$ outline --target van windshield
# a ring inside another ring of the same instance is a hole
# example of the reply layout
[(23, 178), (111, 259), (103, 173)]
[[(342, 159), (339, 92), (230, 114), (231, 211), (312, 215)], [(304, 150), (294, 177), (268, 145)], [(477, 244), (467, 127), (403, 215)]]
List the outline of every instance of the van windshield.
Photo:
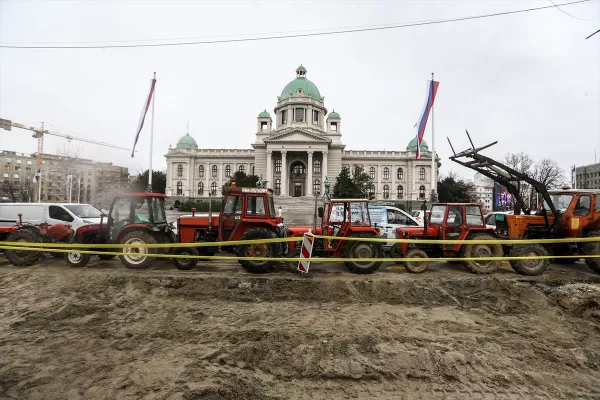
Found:
[(88, 204), (80, 204), (78, 205), (65, 205), (65, 207), (79, 218), (101, 218), (101, 211), (92, 206)]

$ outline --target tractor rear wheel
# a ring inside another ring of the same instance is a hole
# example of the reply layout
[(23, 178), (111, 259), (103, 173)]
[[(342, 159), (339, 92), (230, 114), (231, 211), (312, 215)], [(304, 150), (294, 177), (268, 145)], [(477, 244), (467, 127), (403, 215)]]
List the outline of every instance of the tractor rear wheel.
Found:
[[(15, 266), (29, 266), (39, 259), (42, 253), (38, 251), (5, 250), (5, 258)], [(20, 229), (10, 234), (7, 239), (7, 242), (27, 242), (32, 243), (41, 241), (39, 235), (36, 235), (31, 229)]]
[(403, 263), (407, 271), (413, 273), (421, 273), (425, 271), (428, 267), (430, 262), (425, 260), (429, 258), (425, 251), (418, 249), (411, 249), (407, 251), (404, 257), (407, 258), (421, 258), (425, 261), (407, 261)]
[[(279, 243), (253, 243), (255, 244), (241, 245), (237, 245), (237, 253), (238, 257), (279, 257)], [(264, 260), (239, 260), (240, 264), (247, 272), (254, 273), (266, 273), (272, 271), (274, 268), (276, 263), (274, 261)], [(255, 227), (248, 230), (241, 236), (239, 240), (249, 240), (272, 239), (277, 238), (277, 235), (272, 231), (263, 227)]]
[(71, 252), (65, 254), (64, 257), (66, 261), (70, 266), (77, 267), (82, 267), (86, 265), (89, 261), (90, 259), (90, 255), (88, 254), (82, 254), (78, 252)]
[[(489, 234), (475, 234), (468, 239), (462, 247), (461, 256), (462, 258), (493, 257), (503, 257), (503, 250), (501, 244), (468, 244), (470, 240), (494, 240), (495, 238)], [(472, 272), (478, 274), (490, 274), (496, 271), (502, 262), (498, 260), (481, 260), (483, 261), (472, 260), (468, 261), (464, 261), (464, 265)]]
[[(192, 270), (197, 264), (199, 260), (198, 258), (173, 258), (173, 262), (176, 268), (183, 270)], [(197, 257), (199, 254), (196, 248), (190, 247), (183, 247), (174, 249), (174, 255), (187, 255)]]
[[(346, 258), (381, 258), (383, 254), (383, 248), (380, 242), (370, 242), (353, 241), (355, 240), (346, 242), (343, 257)], [(375, 272), (379, 268), (383, 261), (348, 261), (344, 263), (350, 271), (357, 274), (367, 274)], [(358, 233), (350, 237), (376, 238), (376, 236), (368, 233)]]
[[(600, 241), (596, 241), (592, 242), (587, 242), (583, 243), (582, 248), (582, 252), (586, 255), (600, 255)], [(585, 261), (586, 265), (595, 272), (600, 274), (600, 258), (586, 258)], [(587, 233), (586, 237), (592, 238), (593, 237), (600, 239), (600, 230), (592, 230)]]
[[(157, 249), (153, 248), (137, 247), (133, 247), (129, 248), (125, 248), (121, 249), (124, 254), (119, 256), (120, 260), (127, 268), (138, 269), (146, 268), (152, 262), (152, 257), (148, 257), (147, 254), (155, 254)], [(124, 235), (120, 243), (123, 244), (139, 245), (156, 244), (155, 238), (150, 234), (144, 231), (133, 231)]]
[[(542, 259), (538, 258), (536, 259), (531, 259), (511, 260), (510, 263), (511, 267), (519, 274), (529, 276), (537, 276), (542, 274), (547, 268), (549, 264), (549, 259)], [(516, 257), (524, 257), (529, 256), (533, 257), (542, 256), (548, 256), (548, 251), (542, 246), (538, 244), (526, 244), (524, 245), (516, 245), (512, 247), (510, 255)]]

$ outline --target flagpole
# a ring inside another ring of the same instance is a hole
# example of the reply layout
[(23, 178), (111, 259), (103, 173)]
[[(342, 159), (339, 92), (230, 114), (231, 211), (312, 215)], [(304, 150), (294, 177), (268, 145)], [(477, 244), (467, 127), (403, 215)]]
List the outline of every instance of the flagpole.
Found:
[[(154, 119), (155, 107), (156, 89), (154, 85), (154, 89), (152, 99), (152, 114), (151, 121), (150, 144), (150, 160), (149, 165), (148, 184), (147, 191), (152, 193), (152, 163), (153, 141)], [(154, 71), (154, 80), (156, 80), (156, 74)]]
[(432, 91), (431, 96), (432, 100), (431, 111), (432, 120), (431, 121), (432, 132), (431, 151), (431, 201), (433, 202), (437, 201), (437, 197), (436, 193), (437, 191), (435, 168), (435, 162), (436, 164), (435, 155), (435, 146), (434, 115), (434, 111), (433, 94), (435, 89), (434, 86), (434, 73), (431, 73), (431, 78), (432, 82), (430, 86)]

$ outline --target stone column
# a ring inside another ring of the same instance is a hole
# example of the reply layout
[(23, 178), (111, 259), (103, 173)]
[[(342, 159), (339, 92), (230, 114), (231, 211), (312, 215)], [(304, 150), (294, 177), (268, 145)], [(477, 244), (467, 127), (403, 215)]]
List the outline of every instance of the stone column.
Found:
[(287, 151), (283, 150), (281, 152), (281, 195), (283, 196), (287, 196), (288, 183), (287, 164)]
[(266, 186), (274, 189), (274, 186), (272, 174), (272, 151), (267, 149), (266, 153), (267, 159), (266, 164), (266, 176), (264, 180), (266, 180), (267, 181)]
[(307, 196), (312, 196), (313, 194), (313, 151), (309, 151), (307, 152), (308, 156), (308, 163), (307, 168), (308, 172), (307, 177), (307, 187), (308, 185), (306, 192)]
[(321, 194), (325, 194), (325, 189), (324, 185), (327, 175), (327, 167), (328, 169), (327, 162), (327, 158), (328, 152), (323, 150), (322, 155), (322, 171)]

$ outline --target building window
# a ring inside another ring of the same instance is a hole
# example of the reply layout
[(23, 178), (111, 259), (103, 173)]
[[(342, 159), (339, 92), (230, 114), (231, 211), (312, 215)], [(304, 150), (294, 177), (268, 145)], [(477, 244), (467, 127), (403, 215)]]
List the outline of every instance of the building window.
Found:
[(421, 199), (425, 199), (425, 186), (423, 185), (422, 184), (419, 188), (419, 198)]
[(314, 160), (313, 165), (313, 172), (316, 173), (320, 173), (321, 171), (321, 160)]
[(275, 179), (275, 193), (279, 195), (281, 192), (281, 180), (279, 179)]
[(177, 192), (176, 191), (177, 195), (181, 196), (183, 193), (182, 186), (183, 186), (181, 181), (180, 181), (178, 182), (177, 183), (177, 190), (176, 188)]
[(268, 126), (267, 122), (261, 122), (261, 130), (262, 132), (266, 132), (268, 128)]
[(303, 108), (295, 108), (294, 111), (294, 122), (305, 122), (305, 109)]
[(316, 179), (313, 183), (313, 193), (317, 195), (320, 195), (321, 184), (320, 180)]
[(231, 165), (227, 165), (225, 168), (225, 176), (227, 177), (231, 177), (231, 169), (232, 171)]
[(284, 125), (287, 123), (287, 112), (286, 110), (282, 110), (281, 113), (281, 124)]
[(244, 165), (240, 165), (238, 169), (239, 171), (240, 172), (245, 173), (245, 167)]
[(315, 110), (313, 112), (313, 124), (318, 124), (319, 122), (319, 112)]
[(337, 131), (337, 122), (332, 122), (330, 125), (331, 132), (332, 131)]
[(374, 184), (371, 184), (370, 188), (369, 186), (369, 192), (371, 193), (375, 193), (376, 191), (376, 189)]
[(198, 195), (202, 195), (204, 191), (204, 184), (201, 182), (199, 182), (198, 185), (198, 191), (197, 189)]
[(281, 172), (282, 160), (280, 159), (276, 159), (275, 162), (275, 172)]
[(425, 168), (421, 167), (419, 171), (419, 179), (421, 180), (425, 180), (426, 175), (425, 174)]
[(200, 178), (203, 178), (204, 176), (204, 171), (205, 173), (204, 166), (202, 165), (200, 165), (198, 169), (198, 174)]
[(254, 175), (255, 175), (255, 167), (252, 163), (251, 168), (251, 174)]
[(215, 165), (213, 165), (212, 168), (212, 177), (217, 177), (218, 175), (218, 167)]
[(397, 179), (399, 180), (403, 180), (403, 168), (398, 168), (397, 171)]
[(217, 193), (217, 183), (215, 182), (214, 181), (211, 185), (211, 195), (215, 196)]
[(369, 170), (369, 175), (370, 179), (375, 179), (375, 176), (376, 172), (374, 167), (370, 167)]
[(295, 174), (304, 174), (305, 172), (305, 168), (303, 164), (299, 163), (296, 164), (292, 166), (292, 173)]
[(383, 177), (385, 180), (389, 180), (390, 174), (389, 168), (387, 167), (386, 166), (383, 170)]
[(181, 164), (180, 163), (177, 167), (177, 176), (179, 177), (183, 177), (183, 165)]
[(388, 185), (384, 185), (383, 188), (383, 195), (384, 199), (389, 199), (389, 187)]
[(402, 185), (398, 185), (397, 188), (397, 198), (399, 199), (403, 199), (403, 187)]

